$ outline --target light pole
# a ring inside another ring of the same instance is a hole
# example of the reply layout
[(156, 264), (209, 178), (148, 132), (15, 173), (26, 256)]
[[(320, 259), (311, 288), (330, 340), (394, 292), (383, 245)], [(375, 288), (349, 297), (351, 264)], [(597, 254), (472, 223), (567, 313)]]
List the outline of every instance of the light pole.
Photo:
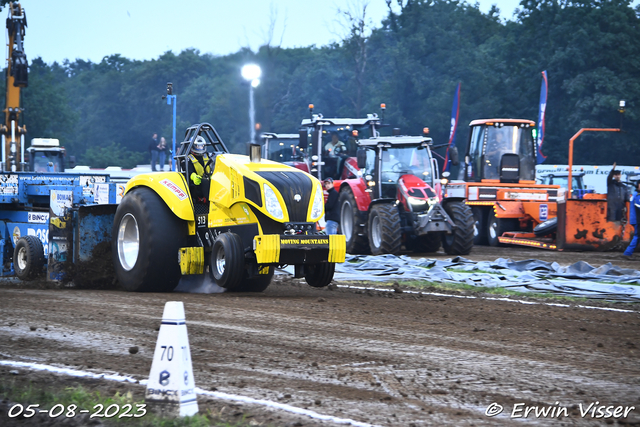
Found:
[(255, 143), (255, 119), (254, 96), (253, 91), (260, 83), (261, 70), (259, 66), (255, 64), (247, 64), (242, 67), (241, 72), (242, 77), (249, 82), (249, 100), (250, 138), (251, 143)]
[(166, 99), (168, 105), (173, 104), (173, 119), (172, 134), (171, 169), (172, 171), (176, 171), (175, 157), (176, 143), (176, 108), (177, 100), (176, 95), (173, 95), (172, 83), (168, 81), (167, 86), (167, 94), (161, 98)]

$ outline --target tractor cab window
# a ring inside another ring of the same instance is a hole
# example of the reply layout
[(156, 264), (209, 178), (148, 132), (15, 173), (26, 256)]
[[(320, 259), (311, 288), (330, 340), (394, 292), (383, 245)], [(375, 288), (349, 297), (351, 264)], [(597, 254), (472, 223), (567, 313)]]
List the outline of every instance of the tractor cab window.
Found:
[[(31, 170), (35, 172), (47, 172), (51, 171), (56, 172), (63, 172), (64, 170), (62, 153), (59, 151), (31, 151)], [(52, 169), (50, 170), (49, 164), (52, 163)]]
[(385, 177), (385, 182), (396, 182), (400, 176), (407, 174), (412, 174), (430, 184), (432, 180), (432, 167), (428, 149), (422, 146), (414, 147), (408, 147), (398, 147), (384, 148), (382, 152), (382, 172)]
[[(370, 134), (369, 127), (365, 126), (343, 125), (328, 125), (322, 127), (320, 142), (322, 149), (322, 160), (324, 164), (322, 178), (329, 178), (338, 179), (341, 177), (345, 162), (348, 157), (355, 157), (358, 147), (357, 140), (363, 138), (368, 138)], [(352, 134), (354, 130), (358, 132), (357, 137)]]
[(365, 175), (370, 175), (375, 176), (376, 158), (376, 153), (375, 149), (369, 148), (367, 146), (366, 153), (366, 158)]
[[(356, 143), (358, 139), (365, 139), (373, 136), (371, 126), (367, 125), (331, 125), (322, 127), (322, 140), (323, 154), (332, 157), (344, 156), (351, 157), (355, 156), (358, 147)], [(357, 137), (352, 134), (355, 130), (357, 133)]]
[(381, 185), (382, 197), (395, 197), (397, 182), (402, 175), (411, 174), (431, 185), (433, 180), (432, 165), (428, 148), (421, 146), (405, 146), (401, 147), (382, 148)]
[(483, 178), (488, 179), (500, 179), (500, 162), (503, 155), (508, 153), (517, 154), (520, 160), (520, 179), (525, 180), (533, 180), (534, 176), (536, 160), (534, 154), (534, 146), (530, 127), (526, 128), (517, 126), (505, 126), (499, 127), (487, 126), (485, 134), (485, 145), (483, 171)]
[[(470, 162), (467, 166), (467, 179), (473, 181), (480, 179), (480, 173), (482, 165), (481, 161), (482, 153), (484, 131), (484, 127), (478, 126), (474, 126), (472, 129), (469, 145), (469, 152)], [(465, 179), (464, 177), (460, 179)]]
[[(566, 189), (568, 181), (568, 176), (551, 176), (544, 179), (543, 183), (548, 184), (554, 185), (558, 185)], [(585, 189), (583, 182), (582, 177), (572, 176), (572, 190), (581, 190)]]
[(265, 153), (265, 157), (270, 160), (278, 162), (283, 162), (292, 161), (300, 158), (298, 144), (298, 139), (293, 139), (275, 138), (269, 140), (268, 147), (268, 153)]

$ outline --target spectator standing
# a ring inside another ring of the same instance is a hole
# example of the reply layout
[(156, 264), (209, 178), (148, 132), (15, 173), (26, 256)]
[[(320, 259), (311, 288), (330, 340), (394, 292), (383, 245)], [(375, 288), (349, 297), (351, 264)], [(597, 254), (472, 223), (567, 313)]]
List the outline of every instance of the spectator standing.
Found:
[(161, 171), (165, 171), (164, 170), (166, 155), (166, 149), (167, 151), (166, 141), (164, 137), (160, 137), (160, 142), (158, 145), (158, 153), (159, 157), (158, 157), (160, 169)]
[(607, 178), (607, 221), (620, 221), (623, 216), (623, 210), (625, 203), (629, 198), (626, 185), (620, 182), (621, 176), (621, 171), (615, 169), (617, 164), (614, 162), (612, 169)]
[(328, 178), (323, 181), (324, 189), (328, 192), (328, 197), (325, 206), (325, 219), (326, 223), (325, 230), (328, 235), (338, 234), (338, 229), (340, 216), (339, 201), (339, 196), (334, 187), (334, 183), (332, 178)]
[(631, 201), (630, 206), (630, 219), (629, 223), (634, 226), (634, 234), (632, 239), (629, 245), (622, 256), (627, 259), (631, 260), (634, 252), (637, 246), (639, 237), (638, 232), (640, 227), (639, 226), (638, 221), (640, 218), (640, 179), (636, 184), (636, 188)]
[(153, 133), (152, 139), (149, 143), (149, 145), (148, 149), (150, 154), (150, 159), (151, 169), (152, 171), (156, 171), (156, 165), (158, 161), (159, 152), (158, 147), (158, 137), (157, 133)]

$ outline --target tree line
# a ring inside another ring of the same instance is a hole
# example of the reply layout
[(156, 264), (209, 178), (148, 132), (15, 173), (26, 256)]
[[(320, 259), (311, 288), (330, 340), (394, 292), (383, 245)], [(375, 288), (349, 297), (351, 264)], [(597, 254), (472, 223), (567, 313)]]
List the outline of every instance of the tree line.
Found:
[[(462, 151), (466, 145), (470, 120), (482, 118), (522, 118), (537, 120), (542, 70), (547, 70), (549, 86), (543, 153), (548, 156), (546, 163), (566, 163), (569, 138), (582, 127), (618, 127), (622, 122), (624, 133), (585, 133), (576, 144), (575, 163), (640, 165), (638, 105), (640, 101), (640, 7), (632, 8), (630, 0), (522, 0), (516, 17), (509, 21), (501, 20), (495, 7), (485, 14), (477, 6), (459, 0), (385, 0), (390, 7), (388, 16), (374, 27), (367, 21), (366, 10), (344, 15), (348, 31), (341, 42), (325, 46), (285, 48), (267, 43), (254, 52), (246, 48), (230, 55), (216, 56), (189, 49), (179, 53), (167, 52), (152, 60), (132, 60), (115, 53), (96, 63), (80, 59), (48, 64), (38, 57), (30, 61), (29, 87), (22, 91), (27, 137), (59, 137), (69, 154), (76, 156), (79, 163), (99, 167), (117, 165), (129, 168), (148, 161), (147, 146), (153, 131), (171, 140), (172, 108), (161, 97), (170, 81), (177, 97), (177, 138), (179, 143), (187, 126), (206, 121), (214, 125), (232, 151), (244, 153), (249, 136), (249, 88), (239, 73), (242, 65), (252, 61), (262, 68), (261, 85), (254, 90), (256, 119), (264, 132), (296, 133), (302, 119), (308, 117), (308, 103), (326, 117), (364, 117), (368, 113), (380, 113), (379, 104), (386, 103), (385, 122), (407, 134), (419, 134), (427, 125), (436, 144), (448, 141), (453, 94), (461, 83), (460, 116), (456, 142)], [(617, 112), (619, 99), (627, 102), (623, 118)]]

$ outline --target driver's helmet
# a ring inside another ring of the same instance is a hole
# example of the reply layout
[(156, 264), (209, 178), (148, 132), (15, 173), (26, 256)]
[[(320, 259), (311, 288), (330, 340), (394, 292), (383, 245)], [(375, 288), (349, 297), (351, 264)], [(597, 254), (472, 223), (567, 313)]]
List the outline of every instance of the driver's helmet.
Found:
[(206, 143), (203, 137), (200, 136), (199, 135), (193, 143), (191, 149), (191, 153), (197, 156), (201, 156), (205, 153), (206, 149)]

